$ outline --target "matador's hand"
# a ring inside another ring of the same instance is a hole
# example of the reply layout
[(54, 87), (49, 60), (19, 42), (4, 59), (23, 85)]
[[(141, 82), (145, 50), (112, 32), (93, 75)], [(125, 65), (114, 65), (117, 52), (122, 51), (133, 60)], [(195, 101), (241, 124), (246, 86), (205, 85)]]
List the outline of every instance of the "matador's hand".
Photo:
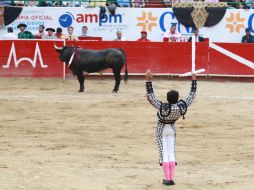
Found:
[(196, 74), (194, 73), (192, 73), (192, 80), (196, 80)]
[(148, 69), (145, 74), (147, 74), (145, 76), (146, 80), (151, 81), (153, 76), (153, 75), (149, 69)]

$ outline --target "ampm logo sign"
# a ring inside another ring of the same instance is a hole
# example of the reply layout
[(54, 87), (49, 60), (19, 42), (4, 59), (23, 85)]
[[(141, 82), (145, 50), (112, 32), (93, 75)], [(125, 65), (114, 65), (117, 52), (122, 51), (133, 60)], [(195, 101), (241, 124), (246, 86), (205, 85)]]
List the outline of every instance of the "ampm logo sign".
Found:
[(59, 17), (59, 23), (62, 27), (66, 28), (72, 25), (74, 18), (74, 16), (70, 13), (68, 12), (64, 14)]
[(96, 14), (78, 14), (74, 17), (71, 13), (67, 12), (59, 17), (59, 22), (62, 27), (66, 28), (72, 25), (73, 21), (75, 21), (78, 23), (98, 23), (99, 26), (101, 26), (105, 24), (112, 23), (121, 23), (123, 22), (122, 15), (120, 14), (110, 15), (106, 15), (104, 16), (106, 17), (102, 18)]

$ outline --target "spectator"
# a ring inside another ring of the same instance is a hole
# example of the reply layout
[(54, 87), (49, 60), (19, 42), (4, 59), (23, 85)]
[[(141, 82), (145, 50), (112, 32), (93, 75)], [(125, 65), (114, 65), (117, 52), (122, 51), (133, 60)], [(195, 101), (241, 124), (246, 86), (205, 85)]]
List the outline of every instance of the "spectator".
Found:
[(14, 6), (14, 1), (12, 0), (8, 0), (10, 1), (0, 1), (0, 5), (7, 6)]
[(80, 5), (82, 7), (90, 7), (90, 3), (89, 0), (83, 0)]
[(24, 6), (24, 3), (26, 2), (22, 1), (12, 1), (14, 2), (14, 6)]
[(117, 0), (117, 3), (119, 7), (131, 7), (130, 0)]
[(254, 9), (254, 0), (245, 0), (246, 6), (246, 7), (250, 9)]
[(182, 38), (181, 34), (176, 31), (176, 24), (174, 23), (173, 22), (169, 30), (164, 33), (164, 38), (168, 38), (169, 40), (169, 42), (175, 42), (180, 41), (181, 36)]
[[(204, 40), (204, 38), (200, 36), (199, 35), (199, 29), (198, 28), (194, 28), (193, 35), (194, 33), (195, 38), (195, 42), (203, 42)], [(192, 38), (191, 36), (188, 40), (188, 42), (192, 42)]]
[(29, 0), (27, 6), (32, 7), (38, 6), (38, 2), (35, 0)]
[(246, 35), (243, 36), (241, 42), (244, 43), (254, 43), (254, 36), (252, 35), (251, 34), (250, 29), (248, 28), (245, 29)]
[(242, 3), (245, 3), (245, 0), (232, 0), (231, 3), (229, 0), (228, 4), (230, 2), (232, 9), (233, 8), (240, 9), (244, 9), (247, 7)]
[(122, 37), (122, 32), (121, 31), (117, 31), (116, 33), (117, 37), (114, 41), (126, 41), (128, 40), (124, 37)]
[(43, 36), (42, 39), (56, 39), (56, 36), (52, 34), (55, 32), (55, 29), (51, 28), (47, 28), (46, 30), (48, 33)]
[(100, 6), (100, 14), (99, 12), (100, 19), (105, 19), (106, 17), (106, 8), (104, 6)]
[(18, 38), (21, 39), (34, 39), (34, 38), (33, 34), (29, 31), (26, 31), (26, 29), (27, 25), (23, 23), (21, 23), (16, 27), (19, 28), (20, 32), (18, 34)]
[(206, 3), (218, 3), (220, 1), (218, 0), (205, 0)]
[(237, 5), (236, 3), (236, 8), (239, 9), (245, 9), (245, 7), (243, 3), (238, 3)]
[(145, 0), (132, 0), (132, 7), (138, 8), (142, 8), (145, 7)]
[(52, 5), (52, 6), (59, 7), (63, 7), (63, 2), (61, 0), (59, 1), (54, 1)]
[(89, 4), (93, 7), (101, 7), (102, 5), (102, 7), (105, 6), (106, 6), (106, 0), (95, 0), (93, 1)]
[(40, 25), (38, 31), (38, 33), (33, 35), (35, 36), (34, 37), (37, 39), (41, 39), (43, 35), (44, 36), (46, 34), (44, 30), (45, 28), (45, 26), (44, 25)]
[(141, 42), (150, 42), (150, 41), (147, 37), (147, 31), (141, 31), (141, 38), (136, 41)]
[(66, 36), (62, 33), (62, 29), (63, 28), (59, 27), (56, 29), (56, 33), (53, 35), (57, 38), (55, 39), (66, 39)]
[(81, 37), (89, 37), (87, 33), (88, 31), (88, 27), (87, 26), (83, 26), (82, 28), (82, 32)]
[(40, 7), (44, 7), (48, 6), (48, 3), (44, 0), (38, 0), (38, 6)]
[(67, 28), (68, 34), (66, 39), (72, 41), (74, 41), (78, 40), (77, 36), (73, 35), (74, 29), (74, 27), (72, 26), (70, 26)]
[(107, 8), (111, 15), (115, 15), (115, 12), (118, 5), (117, 4), (117, 0), (107, 0), (106, 4)]
[(164, 3), (165, 7), (172, 7), (172, 2), (176, 2), (175, 1), (169, 0), (163, 0), (163, 5)]
[(64, 5), (67, 7), (80, 7), (81, 3), (80, 5), (80, 1), (74, 0), (68, 0), (68, 2)]
[(4, 39), (17, 39), (17, 37), (13, 32), (13, 28), (12, 27), (8, 27), (7, 29), (7, 33), (2, 36), (1, 38)]

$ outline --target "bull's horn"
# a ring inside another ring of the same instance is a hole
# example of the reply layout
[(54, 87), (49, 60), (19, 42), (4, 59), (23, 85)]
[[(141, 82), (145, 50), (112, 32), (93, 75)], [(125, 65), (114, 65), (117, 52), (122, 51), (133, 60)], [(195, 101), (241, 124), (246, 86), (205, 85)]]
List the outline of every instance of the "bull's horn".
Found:
[(59, 47), (55, 45), (57, 44), (54, 44), (55, 49), (58, 50), (62, 50), (63, 48), (64, 47)]

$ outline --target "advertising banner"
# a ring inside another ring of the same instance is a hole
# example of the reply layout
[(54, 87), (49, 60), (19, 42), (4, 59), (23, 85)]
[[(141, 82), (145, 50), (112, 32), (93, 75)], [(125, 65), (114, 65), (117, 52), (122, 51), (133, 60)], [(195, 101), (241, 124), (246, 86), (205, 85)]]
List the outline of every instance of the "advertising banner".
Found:
[(54, 48), (54, 43), (61, 45), (63, 45), (63, 41), (59, 41), (53, 42), (55, 41), (33, 40), (2, 40), (0, 43), (0, 76), (3, 77), (47, 77), (55, 78), (55, 77), (59, 78), (63, 77), (63, 64), (58, 58), (57, 53)]
[[(94, 8), (70, 7), (49, 7), (45, 8), (41, 7), (24, 7), (19, 17), (12, 23), (0, 29), (0, 36), (6, 33), (6, 28), (10, 26), (14, 27), (14, 33), (16, 34), (20, 31), (15, 27), (20, 23), (24, 23), (28, 25), (27, 30), (37, 34), (39, 25), (45, 25), (46, 28), (51, 27), (55, 28), (59, 27), (63, 28), (63, 33), (67, 34), (67, 27), (72, 26), (74, 27), (74, 35), (81, 36), (81, 29), (84, 25), (88, 27), (88, 35), (95, 37), (102, 37), (104, 41), (114, 40), (116, 37), (116, 31), (118, 30), (122, 31), (124, 37), (129, 41), (135, 41), (141, 36), (139, 31), (146, 30), (148, 33), (148, 38), (153, 41), (158, 42), (163, 41), (163, 33), (170, 28), (171, 24), (176, 24), (178, 33), (179, 31), (183, 36), (187, 37), (191, 36), (193, 28), (189, 27), (186, 27), (179, 23), (174, 14), (172, 8), (116, 8), (116, 15), (112, 15), (107, 11), (104, 19), (99, 17), (100, 10), (98, 7)], [(208, 38), (213, 42), (241, 42), (242, 35), (245, 35), (245, 28), (248, 27), (254, 32), (254, 10), (252, 9), (248, 10), (228, 9), (220, 22), (214, 26), (201, 28), (200, 31), (201, 36)]]

